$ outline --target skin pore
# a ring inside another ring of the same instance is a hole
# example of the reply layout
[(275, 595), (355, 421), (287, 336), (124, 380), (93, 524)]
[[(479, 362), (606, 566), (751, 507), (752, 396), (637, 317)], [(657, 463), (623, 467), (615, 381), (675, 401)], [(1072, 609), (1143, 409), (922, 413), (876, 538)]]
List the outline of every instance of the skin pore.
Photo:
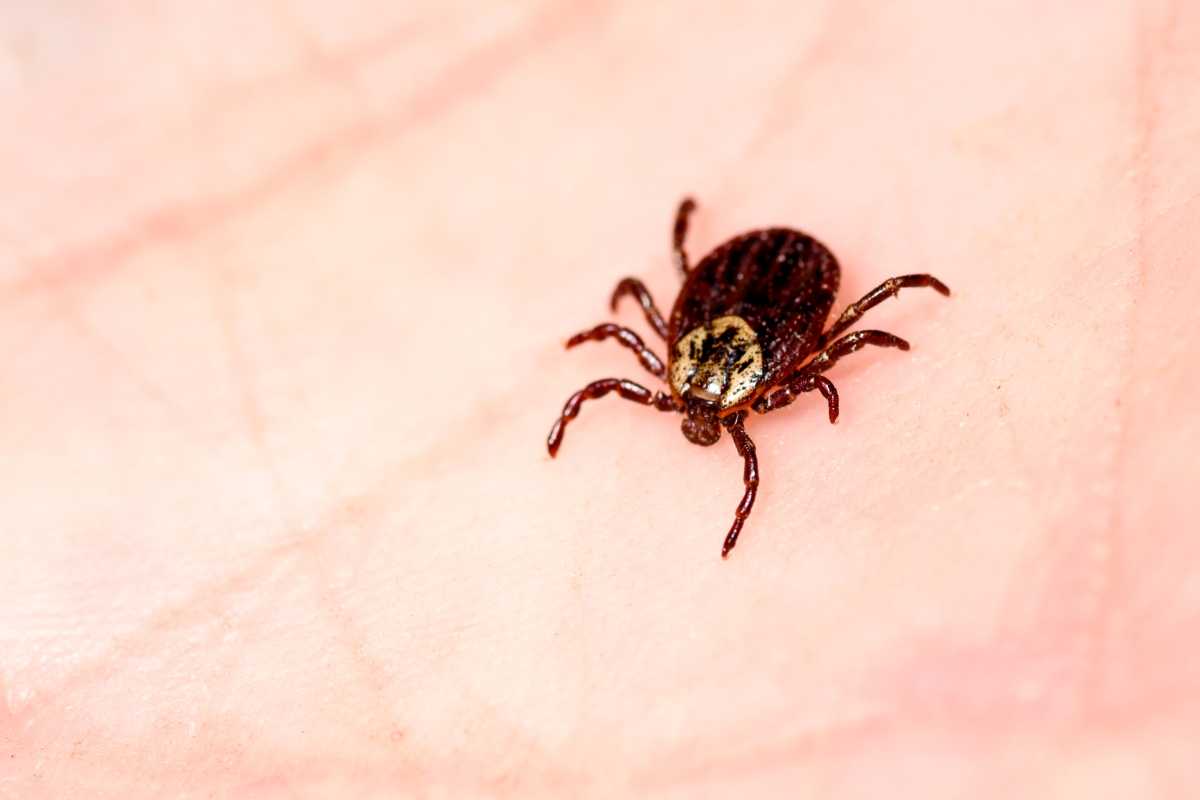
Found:
[[(1193, 304), (1198, 292), (1200, 9), (1187, 3), (1110, 1), (1079, 9), (1030, 2), (893, 4), (591, 2), (281, 3), (11, 4), (0, 24), (0, 165), (6, 188), (0, 244), (0, 794), (18, 797), (884, 797), (902, 785), (911, 797), (1194, 797), (1200, 713), (1200, 542), (1195, 533), (1200, 355)], [(843, 275), (834, 314), (891, 275), (932, 272), (954, 288), (953, 300), (913, 290), (872, 310), (869, 325), (903, 336), (913, 349), (864, 348), (829, 371), (842, 403), (837, 426), (816, 390), (749, 424), (762, 473), (756, 508), (728, 561), (718, 551), (744, 484), (733, 436), (701, 449), (679, 436), (677, 416), (609, 397), (585, 404), (554, 461), (544, 438), (565, 397), (591, 379), (646, 377), (633, 354), (611, 342), (564, 352), (566, 335), (611, 320), (655, 338), (635, 302), (607, 309), (615, 282), (633, 274), (667, 307), (679, 287), (670, 247), (674, 205), (689, 192), (702, 201), (687, 237), (692, 260), (742, 231), (780, 224), (813, 233), (837, 253)]]

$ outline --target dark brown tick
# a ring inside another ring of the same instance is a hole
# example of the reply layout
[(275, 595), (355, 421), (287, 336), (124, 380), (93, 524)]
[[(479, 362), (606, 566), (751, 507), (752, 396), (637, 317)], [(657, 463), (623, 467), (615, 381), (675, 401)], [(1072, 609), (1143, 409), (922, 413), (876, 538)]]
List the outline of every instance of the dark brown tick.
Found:
[(756, 230), (729, 240), (690, 269), (683, 243), (695, 202), (687, 197), (678, 207), (673, 230), (673, 254), (685, 280), (666, 322), (642, 281), (628, 276), (618, 283), (610, 301), (614, 312), (621, 297), (631, 294), (640, 304), (652, 329), (669, 344), (667, 364), (647, 347), (637, 333), (626, 327), (605, 323), (571, 337), (565, 347), (612, 338), (635, 353), (643, 367), (669, 385), (670, 392), (654, 392), (630, 380), (612, 378), (595, 381), (569, 397), (546, 442), (552, 458), (559, 449), (567, 423), (578, 416), (582, 402), (615, 392), (621, 397), (656, 409), (684, 414), (681, 432), (693, 444), (708, 446), (716, 443), (725, 427), (744, 462), (744, 494), (722, 547), (722, 558), (728, 555), (753, 507), (760, 479), (754, 445), (743, 427), (750, 410), (762, 414), (788, 406), (801, 393), (818, 390), (827, 402), (830, 423), (838, 418), (838, 390), (823, 374), (843, 357), (869, 344), (908, 350), (910, 344), (895, 335), (877, 330), (862, 330), (840, 336), (868, 310), (907, 287), (930, 287), (947, 296), (950, 289), (931, 274), (916, 274), (890, 278), (847, 308), (828, 329), (824, 329), (839, 284), (840, 270), (834, 255), (816, 239), (798, 231), (782, 228)]

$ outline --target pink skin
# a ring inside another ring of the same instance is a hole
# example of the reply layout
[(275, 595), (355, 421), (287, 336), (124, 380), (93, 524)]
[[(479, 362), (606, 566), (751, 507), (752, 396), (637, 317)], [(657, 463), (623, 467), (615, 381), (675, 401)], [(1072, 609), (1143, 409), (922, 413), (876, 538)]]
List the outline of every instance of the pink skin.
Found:
[[(1200, 706), (1199, 372), (1200, 6), (1181, 2), (929, 4), (754, 3), (736, 15), (720, 4), (582, 3), (283, 3), (181, 3), (148, 18), (53, 4), (11, 4), (1, 24), (0, 285), (0, 795), (24, 798), (506, 796), (819, 797), (1049, 797), (1197, 797)], [(687, 444), (674, 417), (608, 397), (585, 406), (553, 462), (544, 435), (567, 395), (596, 377), (626, 377), (660, 388), (615, 342), (563, 351), (565, 336), (608, 319), (634, 327), (665, 356), (632, 300), (610, 316), (606, 298), (622, 275), (640, 275), (665, 308), (679, 285), (668, 252), (671, 212), (685, 191), (701, 200), (689, 240), (692, 257), (743, 229), (779, 223), (812, 231), (840, 256), (845, 275), (837, 309), (891, 275), (932, 271), (955, 291), (907, 290), (860, 323), (908, 338), (910, 353), (866, 348), (835, 367), (842, 418), (832, 427), (816, 392), (750, 425), (764, 477), (756, 509), (728, 562), (718, 552), (741, 491), (741, 464), (728, 437), (708, 450)]]

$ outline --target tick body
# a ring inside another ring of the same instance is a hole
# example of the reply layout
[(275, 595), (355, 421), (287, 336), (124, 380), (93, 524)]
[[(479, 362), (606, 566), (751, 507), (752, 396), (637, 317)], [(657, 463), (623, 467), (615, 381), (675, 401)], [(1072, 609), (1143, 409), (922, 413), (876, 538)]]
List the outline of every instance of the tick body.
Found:
[(666, 365), (633, 330), (607, 322), (571, 337), (566, 346), (612, 338), (635, 352), (643, 367), (665, 384), (668, 391), (652, 391), (632, 381), (613, 378), (593, 382), (569, 397), (546, 442), (551, 456), (557, 455), (566, 425), (578, 415), (582, 402), (616, 392), (625, 399), (683, 415), (682, 432), (691, 443), (704, 446), (715, 444), (726, 429), (744, 463), (744, 492), (722, 546), (722, 557), (729, 555), (753, 506), (760, 480), (755, 447), (744, 428), (750, 412), (765, 414), (788, 405), (800, 394), (815, 390), (825, 399), (831, 424), (838, 418), (838, 390), (824, 373), (843, 357), (867, 345), (910, 349), (907, 341), (883, 331), (867, 330), (845, 333), (869, 309), (906, 287), (930, 287), (947, 296), (950, 289), (929, 274), (892, 277), (845, 309), (832, 325), (825, 327), (841, 279), (837, 260), (824, 245), (802, 232), (783, 228), (762, 229), (734, 237), (690, 268), (684, 244), (689, 217), (696, 205), (689, 197), (680, 204), (673, 229), (673, 253), (685, 280), (666, 321), (641, 281), (628, 277), (619, 282), (611, 298), (612, 310), (626, 294), (638, 300), (650, 326), (667, 343)]

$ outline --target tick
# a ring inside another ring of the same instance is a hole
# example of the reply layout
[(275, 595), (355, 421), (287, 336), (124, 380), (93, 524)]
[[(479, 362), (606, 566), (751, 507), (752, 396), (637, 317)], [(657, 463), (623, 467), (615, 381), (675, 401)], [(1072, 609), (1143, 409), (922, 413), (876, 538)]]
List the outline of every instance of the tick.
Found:
[(839, 285), (840, 270), (834, 255), (815, 238), (793, 229), (773, 228), (752, 231), (730, 239), (691, 268), (684, 244), (690, 216), (697, 204), (687, 197), (676, 210), (671, 249), (684, 281), (667, 322), (640, 280), (628, 276), (618, 283), (610, 299), (613, 312), (622, 296), (631, 295), (641, 306), (648, 323), (669, 347), (666, 365), (632, 329), (606, 322), (569, 338), (566, 347), (612, 338), (635, 353), (643, 367), (668, 386), (669, 392), (650, 390), (631, 380), (612, 378), (595, 381), (570, 396), (548, 435), (547, 446), (552, 458), (558, 453), (567, 424), (578, 416), (582, 403), (615, 392), (622, 398), (664, 411), (684, 414), (681, 433), (693, 444), (710, 447), (727, 429), (744, 464), (744, 493), (722, 547), (723, 559), (734, 546), (754, 504), (760, 481), (755, 446), (744, 429), (750, 410), (762, 415), (789, 405), (802, 393), (817, 390), (825, 399), (831, 424), (838, 419), (839, 399), (835, 385), (823, 374), (843, 357), (867, 345), (909, 350), (907, 341), (879, 329), (845, 333), (868, 310), (907, 287), (930, 287), (947, 296), (949, 288), (930, 274), (915, 274), (890, 278), (846, 308), (831, 326), (824, 328)]

